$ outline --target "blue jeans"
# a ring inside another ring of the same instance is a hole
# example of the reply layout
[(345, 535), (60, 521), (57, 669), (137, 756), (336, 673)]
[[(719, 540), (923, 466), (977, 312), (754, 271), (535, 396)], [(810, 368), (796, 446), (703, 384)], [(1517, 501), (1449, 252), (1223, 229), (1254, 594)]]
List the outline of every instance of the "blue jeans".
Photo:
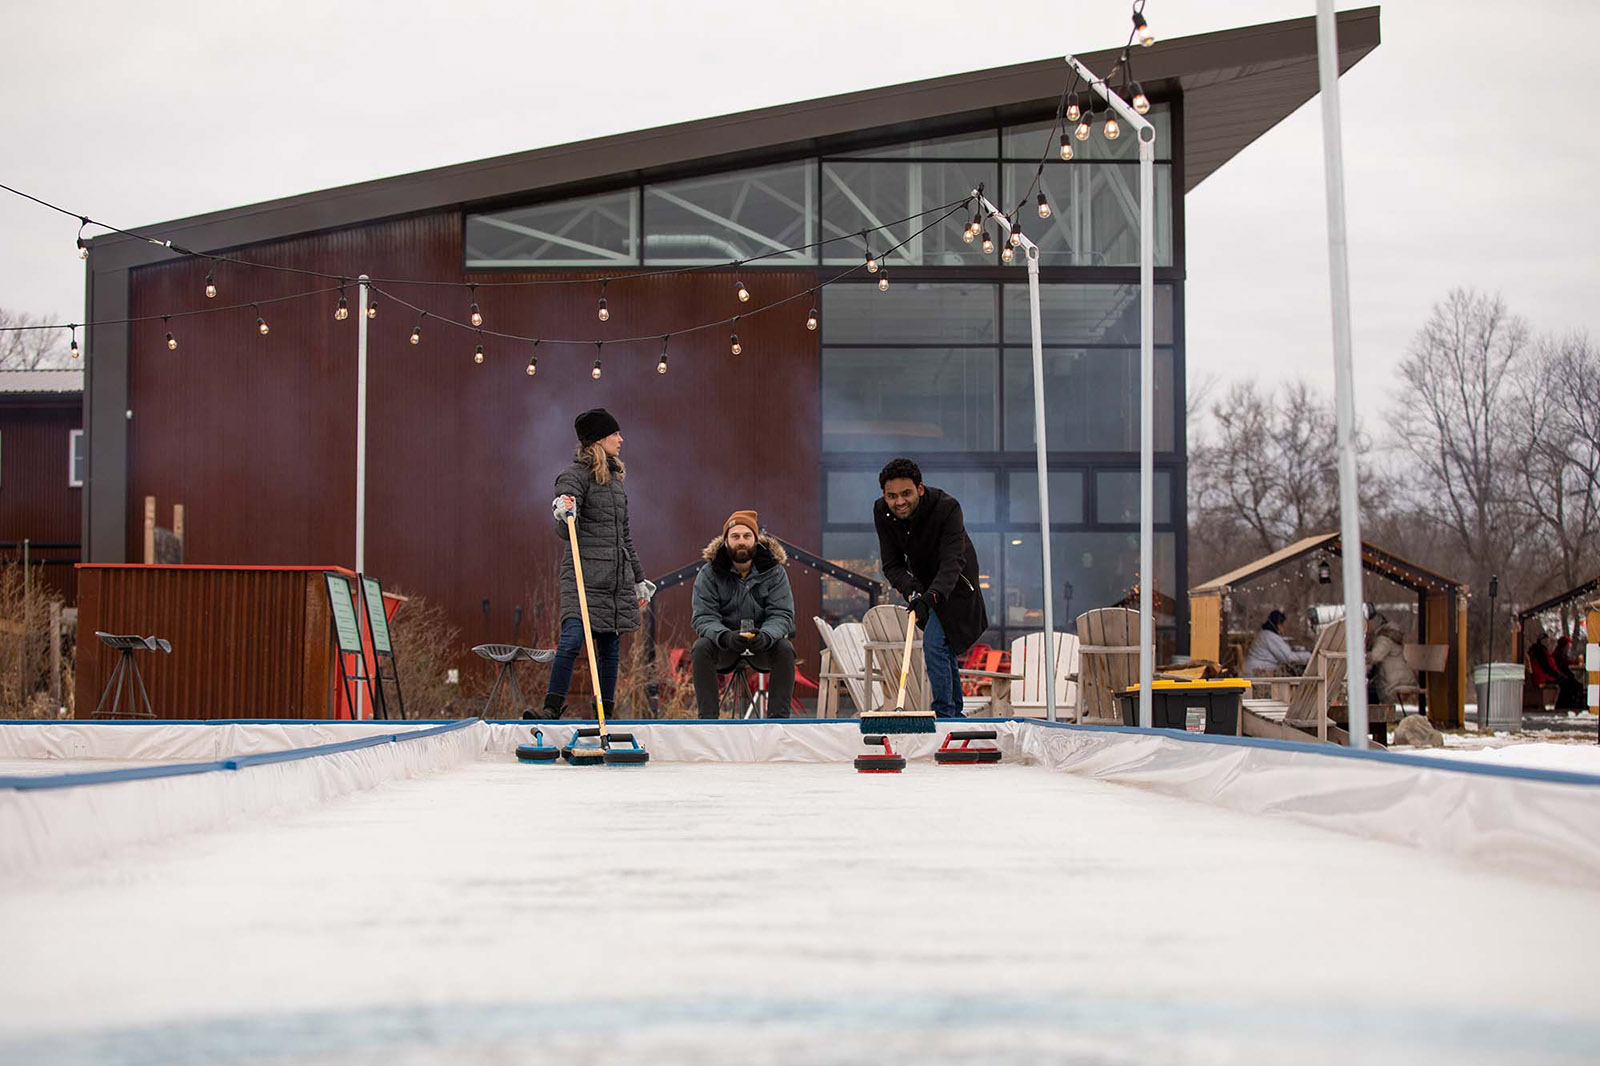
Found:
[[(565, 697), (569, 689), (576, 661), (584, 653), (584, 633), (581, 618), (569, 617), (562, 620), (559, 642), (552, 666), (547, 694)], [(594, 632), (593, 636), (599, 675), (598, 683), (607, 714), (614, 714), (614, 702), (618, 672), (620, 640), (619, 634)]]
[(938, 718), (964, 718), (956, 655), (946, 639), (943, 627), (936, 613), (930, 612), (923, 634), (923, 649), (933, 711)]

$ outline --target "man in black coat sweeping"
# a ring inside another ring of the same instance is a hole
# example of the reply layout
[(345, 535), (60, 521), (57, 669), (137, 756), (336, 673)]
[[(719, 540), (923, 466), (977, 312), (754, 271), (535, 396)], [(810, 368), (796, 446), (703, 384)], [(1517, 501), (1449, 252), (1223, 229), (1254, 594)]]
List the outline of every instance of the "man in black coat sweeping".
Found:
[(960, 503), (941, 489), (925, 486), (918, 465), (908, 458), (892, 459), (878, 474), (882, 496), (875, 502), (873, 512), (885, 577), (905, 598), (923, 632), (923, 648), (934, 714), (942, 718), (963, 717), (957, 660), (988, 628), (986, 606), (978, 587), (979, 571), (974, 545), (966, 533)]

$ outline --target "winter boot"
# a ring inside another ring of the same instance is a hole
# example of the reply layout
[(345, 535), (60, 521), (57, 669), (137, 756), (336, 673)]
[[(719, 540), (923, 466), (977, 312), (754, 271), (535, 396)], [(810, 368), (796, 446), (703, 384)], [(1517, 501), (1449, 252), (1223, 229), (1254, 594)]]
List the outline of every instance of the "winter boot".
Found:
[(537, 719), (552, 720), (561, 718), (564, 711), (565, 697), (551, 693), (546, 695), (543, 708), (526, 708), (521, 715), (525, 719)]

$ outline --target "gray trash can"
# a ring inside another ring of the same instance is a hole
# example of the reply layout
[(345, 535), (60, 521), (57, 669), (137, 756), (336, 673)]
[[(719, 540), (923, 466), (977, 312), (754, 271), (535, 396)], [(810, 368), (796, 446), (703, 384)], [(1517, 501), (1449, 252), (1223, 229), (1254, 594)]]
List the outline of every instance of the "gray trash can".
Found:
[(1478, 703), (1478, 720), (1480, 731), (1507, 731), (1520, 730), (1522, 723), (1522, 695), (1524, 676), (1524, 666), (1512, 663), (1490, 663), (1476, 666), (1472, 673)]

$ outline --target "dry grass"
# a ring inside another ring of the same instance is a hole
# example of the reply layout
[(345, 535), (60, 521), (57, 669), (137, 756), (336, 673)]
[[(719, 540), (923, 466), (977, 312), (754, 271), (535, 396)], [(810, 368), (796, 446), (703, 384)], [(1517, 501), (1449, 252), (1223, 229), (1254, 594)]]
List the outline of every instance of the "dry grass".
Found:
[(40, 584), (41, 567), (34, 566), (30, 575), (19, 562), (0, 565), (0, 718), (57, 718), (62, 704), (72, 713), (74, 647), (71, 638), (65, 638), (60, 662), (59, 697), (52, 694), (51, 642), (54, 637), (52, 619), (62, 607), (62, 598), (55, 590)]

